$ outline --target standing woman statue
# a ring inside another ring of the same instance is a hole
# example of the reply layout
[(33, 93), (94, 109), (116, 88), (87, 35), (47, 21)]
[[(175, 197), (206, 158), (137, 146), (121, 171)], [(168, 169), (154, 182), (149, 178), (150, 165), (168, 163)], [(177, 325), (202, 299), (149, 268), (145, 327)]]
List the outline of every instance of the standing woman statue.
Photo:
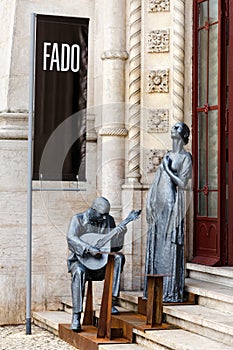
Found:
[[(145, 267), (145, 274), (168, 274), (169, 276), (164, 277), (163, 288), (163, 302), (183, 302), (185, 276), (184, 259), (184, 227), (185, 205), (185, 197), (184, 192), (187, 186), (188, 181), (192, 176), (192, 157), (190, 153), (184, 150), (183, 146), (187, 144), (189, 139), (190, 131), (187, 125), (181, 122), (177, 122), (171, 129), (172, 146), (172, 150), (165, 155), (162, 162), (156, 172), (154, 181), (148, 193), (146, 213), (148, 226), (146, 256)], [(144, 298), (147, 298), (147, 277), (145, 277), (144, 286)]]

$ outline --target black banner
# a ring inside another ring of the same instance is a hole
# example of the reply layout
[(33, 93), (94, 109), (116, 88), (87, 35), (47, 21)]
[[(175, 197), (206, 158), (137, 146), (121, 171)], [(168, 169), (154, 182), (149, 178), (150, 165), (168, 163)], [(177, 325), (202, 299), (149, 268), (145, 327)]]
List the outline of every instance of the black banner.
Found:
[(57, 16), (37, 15), (36, 32), (35, 109), (34, 132), (33, 167), (33, 179), (75, 181), (78, 174), (78, 179), (82, 181), (85, 180), (86, 134), (86, 116), (88, 49), (88, 31), (89, 19), (83, 18), (63, 17)]

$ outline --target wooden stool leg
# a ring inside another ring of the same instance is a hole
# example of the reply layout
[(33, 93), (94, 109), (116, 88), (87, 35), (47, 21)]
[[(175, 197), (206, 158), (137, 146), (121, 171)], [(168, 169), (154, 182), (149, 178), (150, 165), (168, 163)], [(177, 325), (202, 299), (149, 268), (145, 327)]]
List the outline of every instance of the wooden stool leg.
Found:
[(114, 270), (114, 255), (109, 255), (108, 257), (108, 261), (106, 269), (105, 277), (104, 286), (101, 305), (99, 321), (98, 327), (97, 336), (98, 337), (102, 338), (106, 336), (109, 339), (111, 339), (111, 320), (112, 298), (112, 289)]
[(162, 323), (162, 314), (163, 306), (162, 308), (163, 290), (163, 277), (157, 277), (155, 278), (151, 276), (148, 276), (148, 282), (147, 286), (148, 290), (147, 309), (147, 317), (146, 324), (150, 324), (152, 328), (156, 325), (161, 325)]
[(83, 325), (92, 325), (93, 323), (93, 302), (92, 285), (92, 281), (88, 281), (88, 285), (87, 292), (86, 301), (85, 310), (84, 314)]

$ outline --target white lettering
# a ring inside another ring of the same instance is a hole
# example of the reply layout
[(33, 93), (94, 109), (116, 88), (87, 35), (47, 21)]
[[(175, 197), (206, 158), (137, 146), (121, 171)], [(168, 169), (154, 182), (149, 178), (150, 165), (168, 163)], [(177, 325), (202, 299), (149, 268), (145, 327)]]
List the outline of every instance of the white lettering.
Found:
[[(74, 72), (78, 72), (80, 67), (79, 68), (80, 62), (79, 58), (80, 56), (80, 49), (79, 45), (75, 44), (73, 46), (72, 44), (71, 51), (71, 70)], [(75, 65), (76, 62), (76, 67)], [(75, 53), (76, 51), (76, 55)]]
[(70, 56), (70, 46), (67, 44), (62, 44), (61, 49), (61, 71), (67, 71), (69, 70)]
[[(66, 43), (62, 43), (62, 44), (54, 42), (55, 43), (48, 42), (44, 42), (43, 49), (43, 70), (49, 69), (50, 71), (54, 70), (66, 72), (66, 71), (70, 70), (75, 73), (79, 71), (80, 67), (80, 46), (77, 44), (70, 45)], [(50, 50), (48, 49), (50, 46)]]
[(50, 57), (50, 54), (47, 53), (47, 47), (52, 45), (51, 44), (50, 42), (44, 42), (43, 53), (43, 70), (47, 70), (47, 58)]
[(58, 47), (58, 43), (54, 43), (53, 46), (51, 57), (50, 68), (50, 70), (53, 70), (53, 65), (56, 64), (57, 66), (57, 71), (60, 71), (59, 54)]

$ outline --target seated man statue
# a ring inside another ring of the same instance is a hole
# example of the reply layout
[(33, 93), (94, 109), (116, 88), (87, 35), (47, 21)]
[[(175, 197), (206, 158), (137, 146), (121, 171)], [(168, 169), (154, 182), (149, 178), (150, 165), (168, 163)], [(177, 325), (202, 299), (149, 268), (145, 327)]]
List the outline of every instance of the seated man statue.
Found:
[[(72, 217), (67, 236), (68, 247), (71, 253), (68, 259), (68, 270), (71, 274), (72, 278), (71, 286), (73, 310), (71, 329), (77, 332), (81, 331), (80, 317), (83, 310), (83, 300), (86, 281), (99, 281), (104, 280), (106, 264), (102, 267), (96, 270), (97, 263), (102, 259), (101, 249), (98, 245), (91, 242), (86, 242), (84, 236), (82, 240), (82, 236), (86, 234), (100, 235), (102, 236), (109, 233), (115, 228), (115, 233), (110, 242), (110, 252), (117, 252), (122, 249), (124, 241), (124, 236), (127, 230), (126, 226), (123, 224), (118, 225), (117, 228), (113, 217), (109, 215), (110, 209), (110, 203), (105, 197), (97, 197), (93, 202), (91, 207), (85, 212), (77, 214)], [(122, 253), (116, 253), (114, 261), (113, 296), (112, 313), (119, 313), (116, 307), (120, 288), (120, 282), (121, 274), (126, 259)], [(88, 268), (85, 264), (89, 261)]]

